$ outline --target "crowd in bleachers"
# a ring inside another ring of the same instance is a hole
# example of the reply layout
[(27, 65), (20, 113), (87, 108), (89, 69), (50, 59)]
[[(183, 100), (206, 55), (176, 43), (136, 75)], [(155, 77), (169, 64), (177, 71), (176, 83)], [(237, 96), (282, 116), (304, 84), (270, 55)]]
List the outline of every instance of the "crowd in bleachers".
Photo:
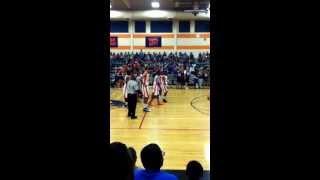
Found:
[[(110, 146), (110, 154), (112, 166), (111, 167), (111, 175), (112, 179), (130, 180), (178, 180), (177, 176), (171, 173), (161, 170), (165, 159), (165, 154), (157, 144), (151, 144), (147, 145), (141, 150), (140, 155), (141, 161), (144, 168), (136, 166), (137, 157), (135, 149), (131, 147), (128, 148), (125, 144), (118, 142), (113, 142)], [(186, 166), (186, 175), (188, 180), (199, 180), (204, 176), (204, 171), (202, 165), (197, 161), (189, 161), (189, 162)]]
[[(168, 85), (177, 85), (177, 88), (183, 88), (184, 85), (190, 85), (196, 88), (202, 88), (204, 85), (209, 86), (210, 76), (210, 53), (199, 53), (196, 58), (192, 53), (167, 53), (166, 52), (160, 53), (146, 53), (141, 51), (135, 53), (131, 52), (112, 53), (110, 54), (111, 66), (111, 85), (114, 86), (120, 87), (123, 85), (124, 77), (128, 71), (134, 71), (138, 74), (142, 72), (144, 67), (148, 67), (149, 70), (151, 70), (151, 74), (155, 73), (159, 70), (163, 71), (168, 77)], [(185, 73), (185, 77), (183, 77)]]

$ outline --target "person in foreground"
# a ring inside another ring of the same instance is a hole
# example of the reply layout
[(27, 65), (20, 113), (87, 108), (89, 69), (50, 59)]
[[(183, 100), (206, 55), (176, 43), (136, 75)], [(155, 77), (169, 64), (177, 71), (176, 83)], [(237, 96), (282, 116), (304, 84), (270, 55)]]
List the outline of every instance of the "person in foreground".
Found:
[(186, 173), (186, 174), (188, 178), (188, 180), (200, 180), (203, 176), (203, 168), (201, 164), (197, 161), (191, 161), (187, 164)]
[(111, 163), (112, 165), (110, 171), (111, 173), (109, 177), (112, 177), (113, 180), (133, 180), (133, 164), (129, 153), (126, 145), (122, 143), (118, 142), (114, 142), (110, 144), (109, 148), (109, 152), (111, 159)]
[(134, 172), (140, 169), (140, 167), (139, 169), (136, 165), (137, 157), (135, 149), (133, 147), (129, 147), (128, 150), (130, 156), (132, 160), (132, 164), (134, 168)]
[(149, 144), (142, 149), (141, 154), (140, 153), (142, 163), (145, 169), (136, 170), (134, 175), (135, 179), (136, 180), (178, 180), (177, 177), (173, 175), (160, 170), (163, 164), (163, 153), (158, 145), (154, 144)]

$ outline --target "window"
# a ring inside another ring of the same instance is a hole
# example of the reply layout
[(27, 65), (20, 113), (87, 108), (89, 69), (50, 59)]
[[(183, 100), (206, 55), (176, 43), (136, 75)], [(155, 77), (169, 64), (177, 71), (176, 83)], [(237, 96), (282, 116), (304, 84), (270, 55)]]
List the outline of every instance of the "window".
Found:
[(146, 32), (146, 25), (145, 21), (135, 21), (135, 32), (142, 33)]
[(111, 21), (111, 28), (110, 32), (119, 33), (128, 33), (128, 21)]
[(170, 32), (171, 34), (172, 30), (172, 21), (151, 21), (151, 32), (154, 33), (154, 32), (157, 33), (161, 33)]
[(179, 32), (190, 32), (190, 21), (179, 21)]
[(195, 32), (210, 32), (210, 21), (206, 21), (200, 20), (202, 21), (198, 20), (200, 21), (195, 21)]

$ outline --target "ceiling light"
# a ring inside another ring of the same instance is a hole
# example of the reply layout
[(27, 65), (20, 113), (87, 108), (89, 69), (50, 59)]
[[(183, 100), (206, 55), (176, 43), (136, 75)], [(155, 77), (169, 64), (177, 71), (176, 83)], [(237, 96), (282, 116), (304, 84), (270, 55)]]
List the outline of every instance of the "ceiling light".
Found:
[(111, 10), (110, 13), (110, 18), (118, 18), (123, 16), (123, 13), (119, 11), (117, 11)]
[(147, 10), (149, 11), (144, 11), (143, 15), (146, 17), (155, 18), (160, 18), (167, 17), (168, 13), (166, 11), (158, 10)]
[(158, 1), (155, 1), (151, 2), (152, 9), (153, 8), (159, 8), (160, 7), (160, 3)]

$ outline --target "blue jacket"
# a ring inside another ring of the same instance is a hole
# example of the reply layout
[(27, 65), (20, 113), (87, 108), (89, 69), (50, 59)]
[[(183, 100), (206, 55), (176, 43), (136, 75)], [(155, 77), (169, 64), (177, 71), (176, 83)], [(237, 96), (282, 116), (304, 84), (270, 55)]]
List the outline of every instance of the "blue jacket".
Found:
[(135, 180), (178, 180), (176, 176), (173, 175), (160, 170), (158, 171), (148, 171), (143, 169), (139, 169), (135, 171)]

